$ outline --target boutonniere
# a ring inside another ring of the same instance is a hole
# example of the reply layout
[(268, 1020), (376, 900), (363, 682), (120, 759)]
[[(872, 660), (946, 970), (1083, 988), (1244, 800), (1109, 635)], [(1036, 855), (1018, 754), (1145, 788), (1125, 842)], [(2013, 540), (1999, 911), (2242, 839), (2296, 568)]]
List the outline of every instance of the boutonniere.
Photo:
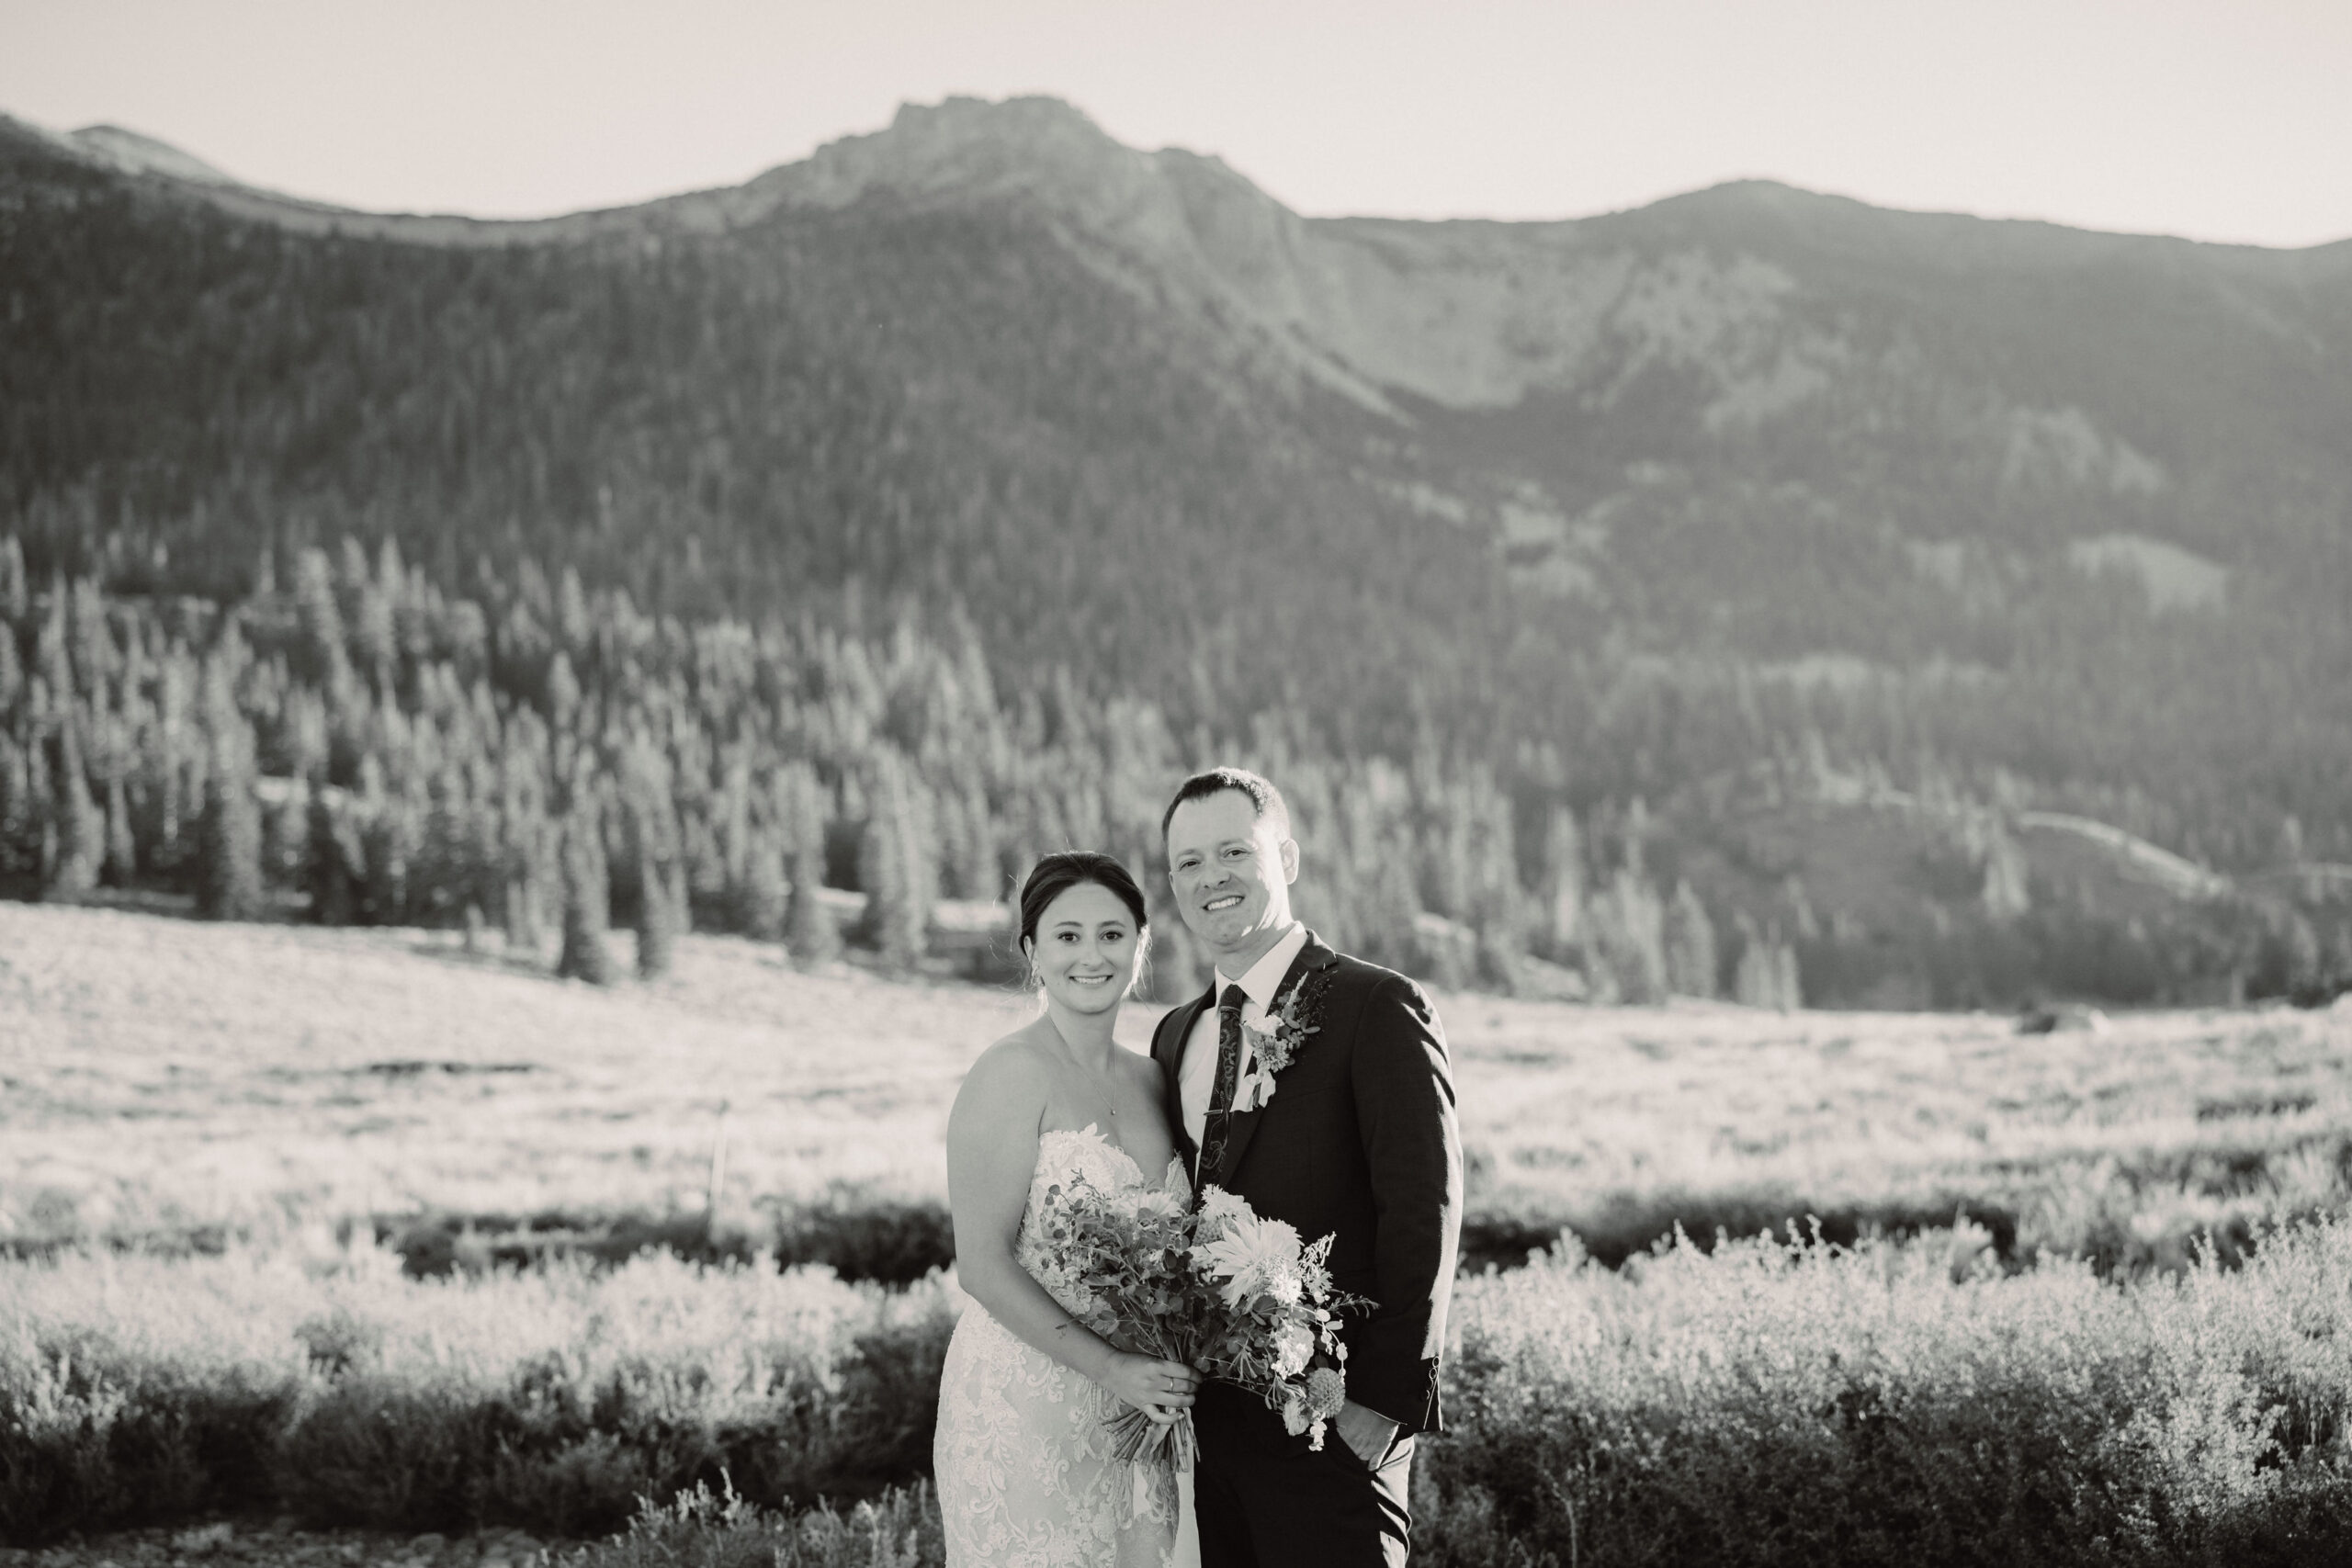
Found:
[(1288, 1068), (1310, 1035), (1319, 1032), (1320, 976), (1311, 976), (1279, 999), (1269, 1019), (1270, 1028), (1261, 1031), (1244, 1022), (1242, 1029), (1251, 1059), (1250, 1070), (1237, 1087), (1233, 1110), (1238, 1112), (1260, 1110), (1274, 1096), (1277, 1076)]

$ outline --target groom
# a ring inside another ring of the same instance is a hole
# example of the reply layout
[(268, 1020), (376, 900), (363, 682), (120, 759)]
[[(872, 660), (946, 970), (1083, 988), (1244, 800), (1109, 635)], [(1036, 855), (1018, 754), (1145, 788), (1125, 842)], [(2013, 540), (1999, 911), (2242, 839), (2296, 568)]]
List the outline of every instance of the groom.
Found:
[(1427, 998), (1411, 979), (1332, 951), (1293, 918), (1289, 894), (1300, 864), (1281, 792), (1259, 774), (1219, 767), (1185, 780), (1162, 818), (1170, 884), (1186, 926), (1213, 951), (1217, 973), (1209, 993), (1166, 1014), (1153, 1038), (1172, 1128), (1199, 1188), (1219, 1184), (1310, 1241), (1334, 1235), (1329, 1263), (1335, 1285), (1377, 1303), (1345, 1325), (1347, 1402), (1319, 1453), (1258, 1399), (1227, 1383), (1204, 1382), (1193, 1412), (1200, 1446), (1195, 1503), (1204, 1568), (1403, 1564), (1410, 1540), (1408, 1487), (1416, 1433), (1439, 1430), (1438, 1364), (1455, 1262), (1464, 1179), (1445, 1038)]

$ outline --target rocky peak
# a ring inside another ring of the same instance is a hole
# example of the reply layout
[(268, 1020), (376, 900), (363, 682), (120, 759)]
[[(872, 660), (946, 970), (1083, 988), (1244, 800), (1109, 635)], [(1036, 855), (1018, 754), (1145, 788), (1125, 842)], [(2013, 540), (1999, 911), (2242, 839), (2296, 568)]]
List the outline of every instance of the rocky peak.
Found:
[(85, 153), (130, 174), (155, 174), (205, 185), (233, 186), (242, 183), (227, 173), (175, 146), (141, 133), (113, 125), (98, 124), (74, 130), (66, 140)]
[(1119, 200), (1150, 179), (1150, 155), (1123, 147), (1074, 107), (1054, 97), (1032, 96), (996, 102), (955, 96), (934, 105), (903, 104), (888, 128), (829, 142), (802, 163), (778, 167), (754, 183), (795, 205), (843, 206), (876, 191), (918, 199), (986, 200), (1016, 194), (1043, 197), (1055, 202)]

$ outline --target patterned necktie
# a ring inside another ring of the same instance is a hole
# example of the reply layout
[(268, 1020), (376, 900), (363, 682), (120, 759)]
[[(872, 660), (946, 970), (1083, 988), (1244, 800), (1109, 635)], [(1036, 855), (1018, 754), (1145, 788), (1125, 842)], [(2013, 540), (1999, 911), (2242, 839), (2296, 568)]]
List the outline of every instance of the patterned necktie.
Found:
[(1238, 984), (1228, 984), (1220, 995), (1217, 1063), (1204, 1129), (1197, 1174), (1199, 1185), (1205, 1186), (1219, 1168), (1228, 1138), (1232, 1105), (1237, 1092), (1242, 1041), (1241, 1016), (1245, 993)]

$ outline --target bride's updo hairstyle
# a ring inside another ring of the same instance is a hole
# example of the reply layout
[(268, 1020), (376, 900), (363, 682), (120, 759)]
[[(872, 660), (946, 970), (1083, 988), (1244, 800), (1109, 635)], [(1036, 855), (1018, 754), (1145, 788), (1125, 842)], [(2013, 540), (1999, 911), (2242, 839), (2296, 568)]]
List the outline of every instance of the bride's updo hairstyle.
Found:
[(1020, 895), (1018, 948), (1024, 960), (1032, 955), (1039, 921), (1057, 897), (1074, 886), (1091, 883), (1108, 889), (1125, 904), (1135, 920), (1139, 950), (1147, 952), (1148, 921), (1144, 896), (1127, 869), (1114, 856), (1097, 852), (1070, 851), (1047, 853), (1040, 858), (1026, 879)]

